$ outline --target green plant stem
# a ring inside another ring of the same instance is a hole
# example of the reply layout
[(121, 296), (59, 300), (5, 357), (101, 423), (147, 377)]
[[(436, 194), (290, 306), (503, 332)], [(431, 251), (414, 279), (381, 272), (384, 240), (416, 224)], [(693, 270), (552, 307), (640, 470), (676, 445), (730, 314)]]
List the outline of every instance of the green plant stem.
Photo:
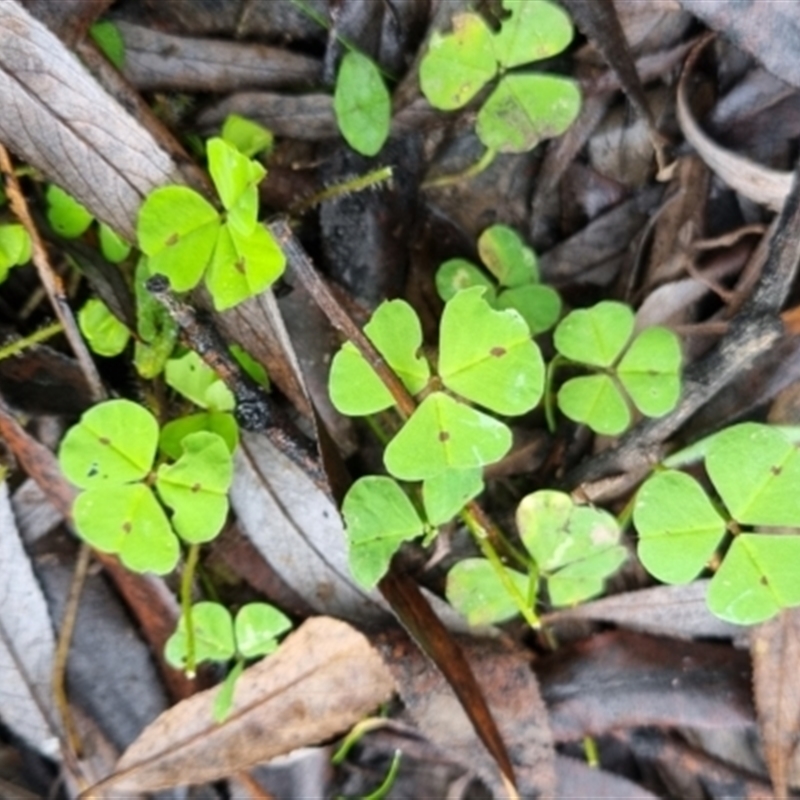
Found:
[(474, 163), (461, 172), (439, 176), (424, 181), (421, 185), (421, 189), (440, 188), (453, 185), (470, 179), (476, 176), (485, 170), (493, 161), (498, 153), (496, 149), (488, 148), (482, 156)]
[(59, 322), (54, 322), (49, 325), (36, 331), (28, 336), (13, 342), (1, 348), (0, 349), (0, 361), (6, 359), (23, 351), (29, 347), (44, 341), (63, 331), (63, 325)]
[(548, 429), (551, 434), (555, 433), (556, 429), (555, 410), (555, 395), (553, 391), (553, 386), (555, 371), (564, 361), (563, 356), (557, 355), (548, 364), (545, 375), (544, 398), (544, 411)]
[(382, 800), (387, 796), (393, 785), (399, 770), (402, 752), (396, 748), (388, 773), (379, 787), (374, 791), (364, 797), (363, 800)]
[(595, 739), (587, 736), (583, 740), (583, 746), (587, 764), (591, 767), (597, 769), (600, 765), (599, 752)]
[(393, 169), (390, 165), (372, 170), (364, 175), (362, 175), (330, 186), (292, 207), (291, 211), (292, 215), (297, 216), (301, 215), (324, 201), (365, 190), (391, 180), (393, 176)]
[(541, 626), (541, 622), (538, 616), (508, 576), (506, 569), (489, 539), (488, 532), (466, 507), (461, 513), (461, 517), (472, 534), (482, 553), (491, 565), (500, 581), (529, 625), (534, 629), (538, 630)]
[(193, 679), (196, 674), (196, 659), (195, 636), (192, 617), (192, 589), (194, 576), (199, 558), (200, 544), (192, 544), (189, 548), (181, 580), (181, 605), (186, 631), (187, 652), (185, 672), (188, 678)]
[(339, 766), (345, 761), (351, 750), (361, 739), (366, 734), (372, 731), (386, 726), (387, 722), (386, 717), (369, 717), (358, 722), (345, 737), (340, 746), (331, 757), (331, 764), (335, 766)]

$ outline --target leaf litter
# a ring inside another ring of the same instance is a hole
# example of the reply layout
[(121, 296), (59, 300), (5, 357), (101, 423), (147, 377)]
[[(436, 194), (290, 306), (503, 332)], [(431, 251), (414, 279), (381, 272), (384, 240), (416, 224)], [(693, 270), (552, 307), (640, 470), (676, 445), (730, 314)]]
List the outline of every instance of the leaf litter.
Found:
[[(296, 185), (322, 192), (331, 163), (362, 174), (374, 161), (342, 153), (330, 92), (345, 38), (399, 82), (387, 153), (408, 154), (402, 186), (378, 188), (352, 202), (325, 201), (320, 248), (328, 275), (370, 306), (389, 295), (406, 298), (420, 315), (425, 342), (434, 341), (439, 308), (433, 285), (434, 268), (450, 257), (479, 262), (474, 243), (490, 223), (513, 227), (536, 250), (541, 280), (558, 287), (569, 310), (599, 299), (635, 299), (644, 318), (680, 328), (695, 381), (677, 421), (647, 427), (608, 452), (593, 455), (586, 437), (556, 441), (534, 476), (513, 470), (488, 496), (499, 511), (557, 474), (568, 489), (618, 475), (620, 485), (665, 445), (685, 444), (771, 400), (778, 388), (797, 380), (796, 361), (759, 360), (759, 379), (747, 378), (751, 362), (765, 350), (784, 353), (789, 337), (776, 327), (752, 324), (752, 292), (760, 271), (791, 258), (792, 111), (798, 87), (796, 45), (787, 37), (800, 21), (790, 4), (756, 4), (743, 16), (727, 0), (615, 3), (589, 14), (566, 2), (587, 43), (568, 52), (563, 70), (584, 88), (584, 111), (575, 127), (534, 154), (501, 155), (484, 173), (449, 186), (419, 186), (425, 173), (434, 178), (469, 167), (477, 153), (468, 118), (431, 113), (420, 99), (417, 56), (466, 4), (446, 4), (430, 19), (424, 3), (366, 4), (343, 2), (328, 31), (300, 3), (210, 4), (187, 13), (120, 2), (114, 12), (131, 55), (127, 89), (81, 67), (71, 48), (97, 69), (75, 29), (76, 19), (92, 21), (101, 3), (70, 22), (51, 9), (47, 29), (11, 0), (0, 11), (0, 100), (20, 111), (0, 124), (0, 141), (87, 206), (92, 215), (130, 235), (141, 198), (149, 190), (181, 175), (195, 190), (205, 188), (174, 139), (143, 105), (138, 91), (200, 92), (159, 111), (175, 131), (213, 135), (231, 109), (269, 127), (278, 138), (264, 189), (280, 210), (302, 203)], [(770, 777), (778, 797), (800, 786), (796, 761), (795, 612), (787, 611), (750, 631), (750, 655), (733, 647), (743, 641), (742, 629), (709, 616), (703, 601), (707, 583), (652, 587), (631, 558), (608, 597), (545, 616), (551, 638), (523, 636), (514, 622), (505, 626), (515, 646), (461, 641), (511, 754), (520, 789), (572, 797), (587, 775), (572, 746), (584, 736), (596, 736), (601, 768), (589, 790), (600, 796), (670, 796), (683, 779), (715, 798), (734, 785), (743, 797)], [(314, 614), (342, 616), (372, 635), (389, 620), (386, 601), (357, 587), (350, 577), (334, 478), (348, 480), (335, 447), (330, 487), (320, 486), (253, 435), (245, 438), (233, 479), (232, 502), (239, 528), (251, 538), (244, 593), (281, 579)], [(315, 337), (304, 340), (305, 288), (286, 298), (253, 301), (218, 319), (227, 336), (255, 349), (273, 379), (313, 429), (309, 402), (319, 403), (326, 422), (336, 418), (323, 399), (326, 364), (338, 341), (321, 320)], [(203, 728), (206, 694), (182, 708), (178, 730), (193, 730), (198, 751), (166, 767), (170, 741), (156, 723), (117, 765), (130, 790), (224, 777), (269, 758), (289, 743), (220, 762), (212, 774), (209, 755), (235, 751), (233, 728)], [(414, 650), (396, 645), (382, 649), (388, 668), (412, 672), (400, 694), (423, 734), (477, 769), (498, 796), (505, 790), (497, 772), (442, 683), (414, 703), (426, 678)], [(26, 659), (52, 658), (53, 631), (19, 648), (21, 605), (27, 627), (41, 633), (51, 624), (27, 556), (6, 533), (17, 525), (2, 515), (3, 574), (12, 602), (3, 593), (3, 644), (14, 641)], [(15, 379), (0, 368), (0, 394), (36, 416), (42, 407), (75, 415), (87, 400), (63, 372), (52, 372), (58, 392), (18, 376), (52, 362), (43, 347), (20, 355)], [(29, 715), (3, 702), (2, 722), (31, 745), (50, 752), (58, 728), (46, 721), (46, 696)], [(25, 457), (31, 447), (6, 427), (1, 430), (7, 446), (62, 513), (70, 491)], [(29, 289), (13, 280), (0, 291), (3, 333), (26, 331), (19, 313)], [(736, 752), (717, 733), (727, 729), (752, 744), (756, 724), (764, 759), (754, 754), (744, 778), (731, 766)], [(366, 699), (330, 725), (301, 733), (291, 744), (306, 745), (338, 734), (368, 711)], [(373, 455), (337, 417), (334, 438), (358, 471)], [(169, 598), (163, 582), (121, 579), (116, 578), (137, 618), (145, 609), (138, 590)], [(349, 693), (355, 667), (379, 663), (363, 641), (340, 664)], [(294, 669), (314, 646), (313, 636), (299, 654), (245, 670), (244, 676)], [(158, 653), (175, 607), (143, 625), (144, 636)], [(48, 669), (38, 667), (37, 680), (14, 684), (13, 697), (32, 700)], [(433, 557), (427, 580), (437, 587), (436, 562), (460, 546), (457, 530)], [(711, 396), (706, 376), (737, 406), (709, 403), (704, 414), (690, 415)], [(700, 360), (719, 337), (736, 356), (722, 362)], [(661, 161), (665, 134), (679, 156), (672, 174)], [(765, 300), (776, 326), (788, 287)], [(165, 681), (175, 699), (194, 689), (169, 676)], [(639, 768), (616, 764), (611, 753), (622, 746)], [(719, 35), (714, 44), (689, 40), (704, 26)], [(370, 698), (371, 709), (393, 693), (389, 680)], [(54, 404), (54, 394), (68, 388), (78, 407)], [(367, 316), (352, 298), (339, 293), (353, 316)], [(478, 76), (479, 84), (495, 77), (495, 59)], [(511, 722), (514, 714), (535, 739), (527, 741)], [(14, 656), (15, 681), (30, 669)], [(686, 165), (685, 140), (701, 159)], [(369, 236), (351, 218), (369, 216)], [(550, 729), (564, 754), (554, 759)], [(162, 57), (165, 41), (174, 45), (173, 58)], [(542, 768), (535, 780), (525, 770), (534, 764)], [(115, 290), (95, 277), (106, 297)], [(765, 209), (784, 212), (776, 224)], [(660, 779), (646, 772), (657, 763)]]

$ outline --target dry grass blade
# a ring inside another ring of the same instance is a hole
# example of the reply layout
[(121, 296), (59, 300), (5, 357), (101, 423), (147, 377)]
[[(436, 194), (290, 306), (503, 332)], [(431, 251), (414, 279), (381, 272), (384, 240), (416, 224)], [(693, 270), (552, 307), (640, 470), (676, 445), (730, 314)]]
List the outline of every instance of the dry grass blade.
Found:
[(203, 692), (173, 707), (151, 724), (121, 758), (115, 774), (92, 789), (86, 797), (121, 797), (133, 792), (150, 791), (217, 780), (305, 745), (316, 744), (344, 731), (392, 695), (395, 684), (381, 658), (362, 635), (343, 622), (326, 617), (311, 618), (284, 642), (276, 654), (245, 671), (237, 684), (232, 710), (225, 723), (215, 724), (212, 710), (217, 690)]

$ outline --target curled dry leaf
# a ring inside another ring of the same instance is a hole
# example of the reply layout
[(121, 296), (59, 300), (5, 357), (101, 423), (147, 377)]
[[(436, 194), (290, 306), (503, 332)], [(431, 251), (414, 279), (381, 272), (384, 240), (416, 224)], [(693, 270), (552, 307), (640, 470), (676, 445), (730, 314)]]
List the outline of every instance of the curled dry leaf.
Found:
[(130, 240), (135, 239), (134, 222), (137, 210), (144, 196), (159, 185), (181, 181), (176, 165), (148, 133), (114, 100), (107, 94), (61, 41), (14, 0), (3, 0), (0, 18), (0, 105), (5, 111), (0, 117), (0, 141), (52, 181), (65, 188), (96, 217)]
[(765, 167), (721, 147), (705, 134), (692, 115), (687, 97), (687, 84), (695, 63), (701, 52), (713, 37), (706, 37), (698, 43), (689, 56), (680, 80), (677, 96), (677, 113), (679, 122), (685, 137), (695, 148), (708, 166), (733, 189), (754, 202), (765, 205), (772, 210), (780, 211), (790, 190), (794, 173), (779, 171)]
[(171, 708), (150, 725), (120, 759), (115, 774), (89, 791), (92, 798), (124, 797), (126, 793), (160, 790), (176, 786), (217, 780), (301, 747), (318, 743), (345, 731), (394, 693), (394, 682), (381, 658), (363, 635), (341, 621), (326, 617), (312, 618), (288, 638), (274, 655), (246, 670), (237, 683), (231, 713), (221, 725), (214, 721), (213, 708), (218, 688), (201, 693)]

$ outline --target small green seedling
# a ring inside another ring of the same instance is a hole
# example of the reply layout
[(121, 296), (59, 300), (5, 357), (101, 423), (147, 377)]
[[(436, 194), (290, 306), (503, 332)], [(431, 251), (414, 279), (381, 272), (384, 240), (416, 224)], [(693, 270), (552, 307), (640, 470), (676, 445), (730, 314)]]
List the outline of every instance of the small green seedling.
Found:
[(355, 150), (365, 156), (373, 156), (378, 153), (389, 135), (391, 112), (391, 98), (379, 69), (371, 59), (354, 50), (344, 56), (338, 72), (334, 96), (334, 109), (339, 128), (347, 143)]
[(6, 280), (11, 268), (25, 264), (30, 260), (32, 253), (32, 245), (28, 233), (21, 224), (0, 224), (0, 283)]
[(227, 142), (248, 158), (253, 158), (259, 155), (269, 155), (274, 145), (274, 137), (271, 131), (257, 123), (244, 117), (232, 113), (225, 119), (221, 132), (221, 138)]
[(224, 209), (222, 215), (197, 192), (182, 186), (168, 186), (157, 189), (149, 195), (140, 209), (137, 227), (139, 247), (147, 255), (150, 273), (167, 275), (174, 290), (182, 292), (192, 289), (204, 278), (216, 308), (220, 310), (229, 308), (267, 289), (281, 276), (285, 266), (285, 256), (272, 236), (258, 220), (258, 185), (266, 173), (261, 165), (247, 158), (221, 138), (211, 138), (207, 144), (209, 170)]
[[(558, 391), (558, 406), (566, 416), (577, 422), (586, 424), (599, 434), (619, 435), (630, 425), (631, 415), (626, 396), (641, 413), (650, 417), (662, 416), (674, 408), (680, 396), (681, 349), (678, 339), (671, 331), (661, 327), (651, 327), (634, 336), (634, 314), (628, 305), (612, 301), (604, 301), (590, 308), (573, 311), (563, 319), (555, 329), (554, 344), (561, 356), (570, 362), (594, 370), (597, 374), (568, 379)], [(554, 361), (551, 369), (559, 363)]]
[[(722, 562), (710, 581), (706, 602), (712, 612), (722, 619), (739, 624), (754, 624), (770, 618), (783, 609), (800, 605), (800, 588), (796, 566), (800, 561), (800, 452), (786, 431), (755, 423), (743, 423), (726, 429), (705, 441), (703, 448), (706, 472), (722, 506), (713, 501), (696, 478), (675, 470), (659, 471), (645, 482), (637, 494), (633, 518), (639, 537), (638, 555), (644, 567), (662, 582), (681, 584), (692, 580), (721, 557)], [(722, 556), (717, 552), (732, 535), (732, 540)]]
[[(542, 490), (526, 496), (518, 506), (517, 523), (522, 542), (531, 559), (527, 575), (506, 567), (506, 581), (502, 581), (490, 563), (484, 559), (467, 559), (457, 564), (448, 575), (446, 594), (450, 603), (474, 625), (497, 623), (518, 615), (519, 608), (513, 592), (521, 596), (526, 604), (532, 607), (545, 587), (551, 604), (556, 607), (571, 606), (584, 601), (602, 592), (605, 580), (627, 560), (627, 550), (619, 543), (621, 531), (617, 522), (609, 513), (586, 506), (576, 506), (568, 495), (557, 491)], [(512, 584), (512, 592), (508, 590), (508, 581)]]
[[(243, 670), (245, 661), (271, 654), (277, 649), (279, 637), (291, 629), (291, 621), (277, 609), (268, 604), (257, 602), (244, 605), (237, 613), (235, 619), (225, 607), (215, 602), (200, 602), (192, 606), (190, 614), (196, 662), (210, 661), (227, 663), (235, 658), (236, 663), (219, 690), (214, 707), (214, 717), (217, 722), (223, 722), (232, 707), (235, 684)], [(165, 644), (164, 654), (168, 663), (177, 669), (187, 668), (189, 649), (188, 626), (186, 616), (182, 616), (176, 630)]]
[[(485, 300), (482, 286), (459, 291), (445, 306), (440, 328), (438, 375), (433, 377), (427, 360), (420, 354), (422, 335), (419, 319), (407, 303), (397, 300), (381, 304), (364, 330), (366, 334), (411, 394), (428, 393), (386, 448), (383, 461), (390, 475), (402, 481), (423, 481), (422, 494), (429, 526), (441, 525), (482, 489), (481, 468), (502, 458), (512, 446), (509, 426), (467, 403), (475, 403), (497, 414), (520, 415), (536, 407), (543, 393), (544, 364), (524, 320), (515, 312), (494, 310)], [(400, 488), (392, 479), (365, 478), (353, 485), (342, 507), (351, 544), (351, 566), (358, 581), (372, 586), (388, 568), (389, 559), (403, 541), (420, 535), (426, 527)], [(374, 414), (394, 406), (392, 395), (353, 345), (347, 342), (333, 359), (329, 382), (332, 403), (342, 413), (354, 416)], [(388, 505), (395, 509), (388, 525), (385, 514)]]
[(548, 330), (557, 322), (561, 312), (561, 299), (552, 287), (541, 285), (536, 256), (513, 229), (503, 225), (495, 225), (484, 230), (478, 240), (478, 250), (482, 261), (497, 281), (497, 287), (478, 266), (465, 259), (452, 259), (445, 262), (439, 267), (436, 276), (437, 291), (444, 301), (451, 299), (458, 291), (473, 286), (486, 286), (485, 299), (494, 307), (500, 309), (513, 309), (519, 312), (528, 324), (531, 335), (535, 336)]
[[(47, 218), (54, 231), (61, 236), (68, 239), (78, 238), (86, 232), (95, 219), (87, 209), (59, 187), (51, 184), (46, 190)], [(120, 263), (127, 258), (131, 250), (131, 246), (103, 223), (99, 223), (98, 232), (101, 252), (106, 260), (112, 263)]]
[(487, 84), (501, 76), (495, 88), (478, 113), (476, 129), (479, 138), (490, 152), (526, 152), (544, 139), (562, 134), (575, 119), (580, 108), (581, 96), (577, 85), (573, 80), (546, 74), (506, 72), (513, 68), (556, 55), (564, 50), (572, 40), (573, 28), (568, 15), (550, 0), (503, 0), (503, 7), (509, 14), (495, 33), (477, 13), (462, 13), (454, 16), (452, 34), (433, 33), (428, 51), (420, 64), (420, 78), (422, 91), (433, 106), (445, 110), (461, 109)]
[(165, 376), (166, 383), (204, 411), (170, 421), (162, 429), (159, 444), (162, 451), (171, 458), (176, 458), (180, 455), (182, 441), (187, 435), (200, 431), (208, 431), (219, 435), (225, 442), (230, 452), (234, 452), (239, 440), (239, 428), (233, 414), (235, 399), (229, 388), (195, 352), (190, 351), (178, 358), (171, 359), (166, 363)]
[[(227, 491), (231, 483), (233, 470), (230, 452), (221, 437), (209, 432), (194, 433), (183, 440), (183, 455), (174, 463), (153, 467), (159, 436), (158, 423), (149, 411), (127, 400), (112, 400), (94, 406), (66, 433), (59, 450), (59, 461), (63, 472), (69, 481), (82, 490), (75, 500), (72, 512), (76, 530), (87, 543), (104, 552), (117, 554), (130, 570), (166, 574), (176, 567), (179, 555), (178, 535), (186, 543), (195, 544), (212, 540), (221, 530), (228, 511)], [(162, 503), (172, 511), (169, 519)]]

